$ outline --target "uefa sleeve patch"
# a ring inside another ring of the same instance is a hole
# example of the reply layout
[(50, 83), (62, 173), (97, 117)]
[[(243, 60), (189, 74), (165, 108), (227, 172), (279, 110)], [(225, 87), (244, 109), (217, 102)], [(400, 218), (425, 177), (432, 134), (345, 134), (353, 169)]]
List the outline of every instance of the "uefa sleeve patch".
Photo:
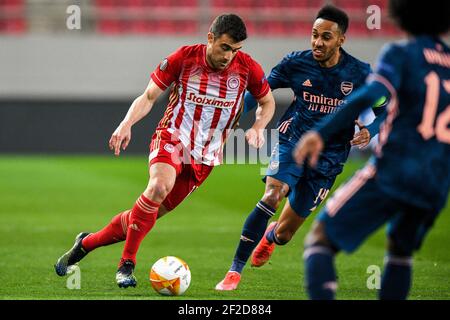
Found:
[(168, 61), (167, 58), (165, 59), (161, 62), (159, 67), (160, 71), (165, 71), (168, 65)]
[(266, 76), (264, 74), (261, 80), (261, 83), (264, 84), (267, 80)]

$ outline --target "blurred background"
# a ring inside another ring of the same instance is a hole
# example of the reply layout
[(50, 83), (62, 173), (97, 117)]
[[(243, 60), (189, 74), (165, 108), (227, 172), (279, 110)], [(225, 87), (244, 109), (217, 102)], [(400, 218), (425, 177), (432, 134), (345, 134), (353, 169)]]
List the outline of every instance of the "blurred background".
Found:
[[(0, 0), (0, 153), (97, 153), (108, 152), (107, 141), (135, 97), (139, 95), (147, 85), (151, 73), (161, 60), (180, 46), (197, 43), (206, 43), (206, 35), (213, 18), (221, 13), (232, 12), (241, 15), (247, 24), (249, 37), (243, 50), (258, 60), (267, 74), (290, 51), (308, 49), (311, 27), (319, 8), (326, 3), (332, 3), (347, 11), (351, 19), (345, 49), (353, 55), (372, 64), (384, 42), (402, 36), (387, 16), (387, 0), (336, 0), (332, 1), (310, 0), (60, 0)], [(151, 135), (165, 108), (167, 95), (161, 98), (150, 115), (134, 127), (134, 136), (128, 152), (146, 152)], [(381, 29), (368, 30), (366, 23), (369, 15), (366, 10), (371, 4), (381, 7)], [(277, 90), (275, 94), (279, 107), (271, 127), (292, 100), (291, 90)], [(67, 26), (76, 12), (71, 9), (73, 4), (79, 7), (79, 28), (71, 29)], [(242, 118), (241, 125), (245, 130), (254, 117), (250, 113)]]

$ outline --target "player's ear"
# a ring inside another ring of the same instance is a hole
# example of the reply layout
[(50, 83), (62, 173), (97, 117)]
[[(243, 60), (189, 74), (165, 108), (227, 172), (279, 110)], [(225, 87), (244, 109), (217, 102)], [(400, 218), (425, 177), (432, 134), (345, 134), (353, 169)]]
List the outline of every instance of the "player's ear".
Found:
[(212, 32), (208, 32), (207, 36), (208, 44), (212, 44), (214, 41), (214, 34)]
[(341, 33), (339, 39), (338, 43), (340, 47), (341, 46), (345, 43), (346, 38), (345, 34)]

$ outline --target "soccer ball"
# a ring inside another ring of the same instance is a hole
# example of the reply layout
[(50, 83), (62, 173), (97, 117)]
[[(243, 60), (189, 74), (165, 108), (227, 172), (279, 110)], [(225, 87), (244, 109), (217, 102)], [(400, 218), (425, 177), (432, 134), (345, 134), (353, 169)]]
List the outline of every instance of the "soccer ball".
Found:
[(191, 275), (189, 267), (182, 259), (172, 256), (166, 256), (155, 262), (150, 271), (150, 281), (152, 286), (155, 291), (162, 295), (171, 296), (178, 296), (183, 294), (189, 287), (191, 280)]

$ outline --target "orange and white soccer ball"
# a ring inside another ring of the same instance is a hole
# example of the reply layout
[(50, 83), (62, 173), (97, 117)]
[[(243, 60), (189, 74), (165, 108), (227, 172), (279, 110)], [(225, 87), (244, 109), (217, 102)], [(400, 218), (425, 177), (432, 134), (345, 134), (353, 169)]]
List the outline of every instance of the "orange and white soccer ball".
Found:
[(189, 287), (191, 280), (191, 273), (189, 267), (185, 261), (177, 257), (171, 256), (166, 256), (155, 262), (150, 271), (150, 281), (152, 286), (155, 291), (162, 295), (171, 296), (178, 296), (184, 294)]

